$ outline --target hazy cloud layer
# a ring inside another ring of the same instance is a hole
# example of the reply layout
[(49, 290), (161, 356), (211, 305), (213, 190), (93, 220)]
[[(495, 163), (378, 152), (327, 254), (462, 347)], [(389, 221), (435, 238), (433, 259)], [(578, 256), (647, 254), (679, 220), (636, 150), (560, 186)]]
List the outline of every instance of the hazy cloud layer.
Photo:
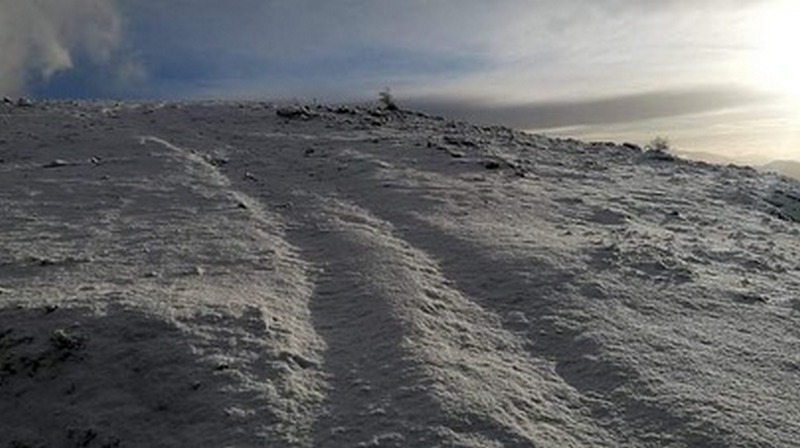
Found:
[(674, 117), (748, 106), (773, 100), (773, 96), (741, 88), (712, 86), (685, 89), (656, 91), (581, 101), (556, 101), (509, 105), (485, 104), (476, 101), (441, 98), (423, 98), (409, 101), (413, 107), (432, 112), (484, 123), (500, 123), (526, 129), (544, 129), (570, 126), (615, 124), (662, 118)]
[[(372, 95), (374, 90), (390, 83), (399, 95), (448, 94), (457, 97), (485, 97), (522, 102), (551, 98), (617, 95), (658, 89), (684, 87), (685, 79), (694, 84), (731, 83), (741, 78), (742, 52), (748, 31), (746, 21), (755, 3), (739, 0), (641, 2), (637, 0), (501, 0), (490, 2), (479, 0), (332, 0), (328, 1), (198, 0), (121, 0), (132, 25), (131, 40), (144, 53), (156, 83), (161, 79), (170, 82), (176, 77), (176, 65), (188, 61), (192, 69), (183, 86), (209, 94), (296, 95), (298, 90), (313, 89), (326, 79), (342, 95), (353, 97)], [(436, 60), (448, 61), (450, 70), (445, 64), (429, 64)], [(384, 63), (394, 57), (394, 66)]]
[(46, 80), (61, 71), (72, 69), (78, 56), (98, 66), (107, 63), (121, 43), (122, 21), (111, 0), (0, 0), (0, 52), (2, 60), (0, 67), (0, 92), (7, 94), (18, 94), (24, 91), (29, 81), (40, 79)]

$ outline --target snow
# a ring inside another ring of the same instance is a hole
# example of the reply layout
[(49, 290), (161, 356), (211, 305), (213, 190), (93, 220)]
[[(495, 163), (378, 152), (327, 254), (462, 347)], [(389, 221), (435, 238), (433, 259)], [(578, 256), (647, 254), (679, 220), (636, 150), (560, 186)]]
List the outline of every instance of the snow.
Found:
[(800, 264), (798, 224), (791, 220), (800, 184), (778, 175), (664, 157), (628, 146), (553, 139), (500, 127), (480, 127), (416, 113), (361, 107), (279, 107), (264, 103), (39, 103), (0, 105), (0, 446), (417, 447), (430, 446), (487, 447), (795, 446), (800, 427)]

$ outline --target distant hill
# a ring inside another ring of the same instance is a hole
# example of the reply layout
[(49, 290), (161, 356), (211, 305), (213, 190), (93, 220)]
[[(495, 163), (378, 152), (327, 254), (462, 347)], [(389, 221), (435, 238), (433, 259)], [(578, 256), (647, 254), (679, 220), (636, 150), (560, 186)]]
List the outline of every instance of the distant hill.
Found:
[(745, 166), (750, 165), (755, 167), (759, 170), (764, 172), (768, 171), (775, 172), (800, 180), (800, 161), (794, 160), (777, 160), (764, 164), (752, 164), (744, 161), (718, 154), (703, 152), (693, 152), (676, 150), (672, 153), (683, 158), (710, 163), (722, 165), (732, 164)]
[(735, 159), (721, 155), (707, 152), (699, 152), (676, 150), (671, 150), (672, 153), (682, 158), (716, 164), (725, 165), (733, 163), (737, 163)]
[(766, 171), (773, 171), (800, 180), (800, 161), (790, 160), (776, 160), (765, 165), (760, 168), (761, 170)]

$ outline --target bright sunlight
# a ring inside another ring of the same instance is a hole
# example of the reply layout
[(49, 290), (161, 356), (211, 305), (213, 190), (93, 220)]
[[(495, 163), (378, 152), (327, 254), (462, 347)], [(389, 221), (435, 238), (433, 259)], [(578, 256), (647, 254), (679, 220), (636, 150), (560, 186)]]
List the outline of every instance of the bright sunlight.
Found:
[(800, 2), (792, 1), (785, 1), (768, 10), (756, 20), (755, 52), (751, 62), (755, 80), (761, 87), (779, 94), (785, 94), (800, 102)]

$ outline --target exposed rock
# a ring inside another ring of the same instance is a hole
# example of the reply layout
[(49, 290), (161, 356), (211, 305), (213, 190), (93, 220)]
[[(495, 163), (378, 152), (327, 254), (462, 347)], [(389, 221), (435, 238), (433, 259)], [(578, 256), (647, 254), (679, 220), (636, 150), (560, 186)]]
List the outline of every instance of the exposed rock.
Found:
[(276, 115), (283, 118), (292, 119), (309, 119), (317, 116), (317, 113), (312, 111), (306, 106), (288, 106), (276, 109)]
[(70, 163), (62, 159), (56, 159), (52, 161), (47, 163), (42, 166), (44, 168), (56, 168), (65, 167), (71, 165)]

